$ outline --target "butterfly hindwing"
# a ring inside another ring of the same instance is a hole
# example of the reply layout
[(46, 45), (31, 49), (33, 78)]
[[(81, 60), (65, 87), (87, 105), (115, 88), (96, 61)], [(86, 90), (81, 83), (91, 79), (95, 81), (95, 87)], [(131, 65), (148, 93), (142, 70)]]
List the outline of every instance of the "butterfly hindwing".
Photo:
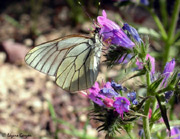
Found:
[[(94, 53), (94, 49), (88, 44), (90, 43), (84, 43), (80, 45), (78, 46), (80, 46), (79, 48), (77, 47), (72, 49), (73, 53), (71, 52), (69, 52), (62, 63), (59, 67), (57, 74), (56, 83), (64, 89), (64, 90), (71, 91), (83, 90), (89, 88), (93, 85), (95, 81), (94, 80), (92, 81), (89, 80), (94, 78), (96, 79), (93, 74), (90, 74), (90, 69), (88, 69), (90, 66), (90, 60), (92, 60), (92, 58), (95, 58), (91, 55)], [(80, 47), (81, 49), (79, 49)], [(66, 66), (66, 70), (65, 68)], [(98, 72), (97, 70), (96, 72)]]

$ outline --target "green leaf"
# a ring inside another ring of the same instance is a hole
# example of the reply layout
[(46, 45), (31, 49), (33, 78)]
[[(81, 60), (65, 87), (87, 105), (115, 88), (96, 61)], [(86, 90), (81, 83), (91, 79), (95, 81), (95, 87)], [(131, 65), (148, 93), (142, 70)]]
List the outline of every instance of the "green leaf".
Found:
[(48, 105), (52, 119), (56, 119), (56, 114), (53, 106), (51, 102), (49, 101), (48, 100)]
[(150, 122), (154, 122), (160, 119), (161, 117), (161, 112), (159, 108), (155, 110), (155, 111), (151, 116)]
[[(154, 133), (167, 128), (166, 127), (164, 124), (165, 123), (160, 123), (158, 124), (154, 124), (152, 129), (151, 132)], [(171, 121), (169, 122), (170, 126), (174, 126), (172, 127), (176, 126), (179, 126), (180, 124), (180, 120), (173, 120), (175, 121)]]
[(146, 42), (145, 43), (141, 43), (141, 55), (142, 55), (141, 59), (145, 59), (146, 57), (147, 51), (149, 44), (147, 39), (149, 38), (146, 38)]
[(174, 89), (174, 87), (177, 83), (179, 80), (179, 78), (177, 78), (178, 74), (178, 71), (175, 71), (171, 77), (169, 81), (169, 86), (172, 86)]
[(22, 29), (23, 27), (19, 22), (10, 16), (8, 15), (4, 15), (4, 19), (8, 22), (14, 26), (19, 29)]
[(163, 77), (158, 78), (156, 81), (155, 81), (150, 84), (148, 88), (149, 92), (153, 93), (151, 94), (152, 96), (154, 92), (155, 93), (161, 83), (163, 79)]
[(176, 72), (174, 72), (172, 76), (170, 78), (166, 87), (162, 89), (161, 89), (156, 93), (159, 94), (169, 91), (173, 91), (176, 90), (177, 92), (178, 88), (177, 89), (178, 86), (179, 78), (177, 78), (178, 72), (177, 70)]
[(151, 115), (150, 124), (150, 128), (152, 128), (153, 124), (161, 118), (161, 112), (159, 108), (157, 109), (156, 109), (154, 113)]
[(155, 38), (160, 39), (161, 35), (157, 32), (154, 30), (150, 28), (151, 29), (144, 27), (139, 27), (138, 29), (138, 33), (141, 34), (145, 34)]
[(162, 96), (156, 95), (156, 98), (158, 102), (160, 110), (161, 110), (161, 114), (167, 129), (170, 131), (170, 127), (169, 122), (167, 115), (166, 103), (165, 100), (164, 96), (160, 95)]

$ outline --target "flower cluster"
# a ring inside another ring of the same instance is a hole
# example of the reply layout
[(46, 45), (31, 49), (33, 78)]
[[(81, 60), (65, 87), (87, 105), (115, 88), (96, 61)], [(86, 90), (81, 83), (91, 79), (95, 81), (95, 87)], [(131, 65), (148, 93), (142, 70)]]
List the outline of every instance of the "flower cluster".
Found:
[[(99, 33), (102, 37), (104, 42), (108, 43), (109, 47), (108, 52), (106, 56), (107, 60), (106, 62), (111, 66), (114, 64), (121, 63), (125, 64), (129, 62), (127, 68), (129, 68), (127, 73), (133, 71), (134, 67), (137, 71), (134, 75), (129, 77), (127, 75), (127, 80), (139, 76), (145, 76), (147, 82), (142, 81), (143, 85), (141, 86), (147, 87), (147, 94), (142, 96), (137, 99), (137, 95), (135, 91), (127, 93), (127, 98), (123, 96), (123, 92), (127, 92), (127, 89), (123, 87), (119, 84), (113, 81), (111, 82), (103, 83), (100, 85), (96, 82), (89, 90), (88, 98), (92, 100), (96, 104), (94, 108), (99, 108), (95, 111), (95, 116), (102, 116), (99, 121), (104, 121), (104, 124), (101, 125), (99, 129), (108, 131), (113, 131), (123, 123), (127, 129), (128, 125), (126, 123), (135, 121), (141, 114), (143, 108), (146, 109), (145, 107), (150, 107), (145, 111), (145, 116), (150, 118), (148, 119), (154, 121), (160, 118), (159, 113), (157, 116), (156, 106), (156, 102), (152, 105), (146, 100), (154, 98), (157, 99), (159, 109), (161, 113), (162, 118), (168, 130), (170, 131), (170, 127), (167, 115), (167, 107), (163, 104), (165, 101), (168, 102), (172, 95), (177, 92), (176, 88), (178, 83), (180, 87), (179, 79), (180, 74), (176, 72), (171, 76), (176, 64), (175, 59), (173, 59), (169, 62), (167, 62), (162, 73), (163, 74), (156, 74), (155, 63), (155, 58), (148, 53), (148, 45), (147, 41), (143, 41), (135, 28), (126, 23), (122, 24), (122, 28), (120, 27), (114, 22), (107, 18), (106, 12), (103, 9), (102, 16), (97, 16), (97, 20), (100, 27)], [(141, 0), (140, 2), (145, 5), (149, 5), (147, 0)], [(116, 119), (120, 117), (120, 119), (118, 119), (119, 125), (116, 123)], [(177, 129), (170, 132), (177, 132)], [(153, 100), (154, 103), (157, 100)], [(99, 119), (98, 117), (93, 119)], [(138, 100), (143, 99), (138, 102)], [(117, 124), (119, 126), (114, 126)], [(146, 133), (144, 131), (144, 136)], [(142, 134), (142, 130), (140, 134)], [(178, 76), (178, 78), (175, 77)], [(111, 123), (108, 122), (111, 121)]]
[(110, 43), (111, 44), (118, 46), (121, 46), (127, 48), (133, 48), (135, 45), (128, 37), (124, 32), (123, 29), (122, 29), (114, 22), (108, 19), (106, 14), (105, 10), (103, 10), (102, 15), (103, 16), (99, 16), (98, 15), (97, 20), (101, 27), (100, 34), (101, 35), (103, 36), (103, 40), (106, 41), (107, 39)]
[(123, 90), (123, 87), (119, 84), (118, 84), (113, 81), (111, 82), (107, 82), (106, 84), (102, 84), (100, 88), (99, 84), (96, 82), (95, 81), (95, 85), (89, 89), (90, 94), (88, 96), (92, 101), (100, 106), (108, 108), (112, 108), (115, 109), (116, 112), (120, 114), (120, 115), (123, 120), (123, 114), (124, 112), (128, 112), (129, 110), (130, 101), (126, 98), (122, 96), (119, 96), (121, 95), (114, 90)]

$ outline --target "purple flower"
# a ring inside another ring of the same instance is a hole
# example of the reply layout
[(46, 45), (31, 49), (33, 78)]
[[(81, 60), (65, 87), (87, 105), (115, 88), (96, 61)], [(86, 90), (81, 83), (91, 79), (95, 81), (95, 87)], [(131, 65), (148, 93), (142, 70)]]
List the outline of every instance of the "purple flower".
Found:
[(119, 84), (115, 83), (117, 82), (112, 81), (111, 83), (111, 87), (115, 89), (116, 90), (123, 90), (123, 87)]
[(100, 94), (101, 94), (109, 98), (116, 97), (120, 95), (116, 92), (116, 90), (115, 92), (113, 88), (103, 88), (100, 90)]
[(149, 5), (149, 1), (147, 0), (140, 0), (140, 3), (146, 6)]
[(175, 61), (174, 57), (171, 61), (166, 63), (163, 74), (161, 74), (165, 77), (164, 78), (162, 82), (162, 86), (163, 84), (165, 88), (167, 84), (167, 81), (171, 73), (172, 72), (173, 72), (175, 65)]
[(131, 48), (136, 45), (131, 41), (120, 27), (114, 22), (108, 19), (106, 13), (104, 9), (102, 12), (102, 15), (104, 16), (98, 16), (97, 19), (98, 22), (101, 26), (100, 34), (103, 35), (103, 40), (105, 41), (110, 39), (111, 40), (111, 44), (118, 45), (116, 46), (121, 46), (127, 48)]
[[(112, 83), (108, 82), (102, 86), (103, 88), (100, 87), (98, 83), (99, 82), (95, 82), (94, 86), (89, 89), (90, 94), (88, 96), (92, 101), (100, 106), (110, 106), (110, 102), (111, 103), (113, 102), (109, 100), (111, 99), (106, 99), (109, 98), (116, 97), (120, 95), (116, 92), (114, 90), (111, 86), (111, 84)], [(107, 103), (102, 103), (105, 102)]]
[(173, 72), (175, 65), (175, 59), (174, 58), (169, 62), (167, 62), (165, 66), (163, 74), (164, 73)]
[(116, 97), (116, 99), (113, 104), (113, 106), (120, 115), (123, 120), (123, 114), (124, 112), (128, 112), (129, 110), (130, 101), (126, 98), (124, 97)]
[(146, 55), (146, 60), (148, 60), (149, 58), (151, 65), (151, 74), (152, 76), (155, 72), (155, 58), (153, 57), (149, 54)]
[(130, 98), (130, 99), (132, 102), (135, 98), (136, 100), (136, 92), (131, 92), (127, 94), (127, 97)]
[(171, 139), (180, 139), (180, 132), (179, 128), (175, 127), (173, 127), (170, 132), (171, 132)]
[(90, 93), (93, 93), (98, 94), (100, 90), (100, 88), (98, 82), (95, 82), (94, 86), (92, 86), (89, 90)]
[(136, 99), (131, 102), (135, 105), (139, 105), (137, 104), (139, 103), (137, 99)]
[(140, 43), (143, 42), (141, 38), (140, 38), (138, 33), (137, 30), (128, 24), (126, 23), (124, 23), (123, 30), (127, 30), (132, 36), (136, 41)]
[(111, 82), (106, 82), (106, 84), (103, 84), (104, 89), (105, 88), (107, 88), (111, 89), (112, 87), (111, 86)]
[(137, 106), (138, 102), (136, 98), (136, 92), (130, 92), (132, 93), (128, 93), (127, 96), (135, 106), (136, 104)]
[(104, 104), (102, 100), (98, 97), (99, 96), (93, 93), (89, 94), (88, 96), (92, 101), (100, 106), (104, 106)]
[(99, 95), (100, 89), (98, 82), (95, 82), (94, 86), (89, 89), (90, 94), (88, 96), (93, 102), (101, 106), (105, 105), (104, 104), (101, 99), (104, 99), (106, 97), (104, 96), (100, 94)]

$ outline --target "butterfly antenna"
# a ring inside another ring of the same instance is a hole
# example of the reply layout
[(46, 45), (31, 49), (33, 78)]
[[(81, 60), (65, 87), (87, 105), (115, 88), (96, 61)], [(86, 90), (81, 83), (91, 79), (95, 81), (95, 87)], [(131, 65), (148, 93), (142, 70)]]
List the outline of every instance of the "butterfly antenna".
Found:
[[(92, 22), (94, 26), (95, 29), (97, 25), (98, 26), (99, 26), (95, 20), (91, 18), (91, 17), (88, 13), (85, 8), (79, 0), (78, 3), (80, 5), (84, 12)], [(99, 5), (98, 7), (98, 13), (99, 11)], [(97, 4), (100, 5), (100, 4), (101, 3)]]
[(93, 21), (94, 24), (94, 21), (88, 13), (84, 7), (79, 0), (78, 3), (80, 5), (84, 12), (88, 17), (91, 21)]
[(99, 15), (99, 11), (101, 3), (102, 2), (98, 1), (98, 6), (97, 15)]

